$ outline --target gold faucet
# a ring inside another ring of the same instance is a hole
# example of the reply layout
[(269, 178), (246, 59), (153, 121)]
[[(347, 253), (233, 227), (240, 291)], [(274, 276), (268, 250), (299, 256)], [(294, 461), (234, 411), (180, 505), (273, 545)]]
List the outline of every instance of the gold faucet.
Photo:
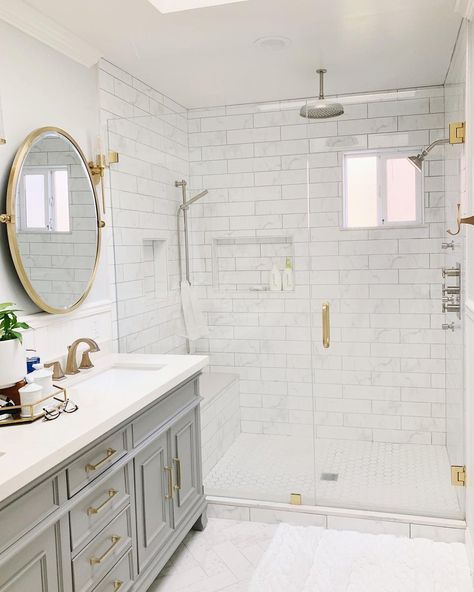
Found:
[(78, 373), (77, 361), (76, 354), (78, 346), (82, 343), (88, 344), (89, 348), (83, 352), (81, 362), (79, 368), (84, 369), (92, 368), (93, 366), (88, 353), (101, 351), (98, 345), (94, 340), (88, 338), (79, 338), (72, 343), (68, 348), (68, 353), (65, 373), (68, 375), (73, 375)]

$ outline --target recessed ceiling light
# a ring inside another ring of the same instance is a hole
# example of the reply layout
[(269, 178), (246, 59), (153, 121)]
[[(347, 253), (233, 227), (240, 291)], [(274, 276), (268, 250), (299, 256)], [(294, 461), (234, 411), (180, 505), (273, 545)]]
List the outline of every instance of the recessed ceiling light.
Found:
[(170, 13), (191, 10), (200, 8), (216, 6), (244, 1), (248, 0), (149, 0), (149, 2), (155, 6), (161, 13)]
[(270, 51), (280, 51), (284, 50), (291, 45), (291, 40), (285, 37), (279, 36), (269, 36), (260, 38), (254, 41), (254, 45), (259, 48)]

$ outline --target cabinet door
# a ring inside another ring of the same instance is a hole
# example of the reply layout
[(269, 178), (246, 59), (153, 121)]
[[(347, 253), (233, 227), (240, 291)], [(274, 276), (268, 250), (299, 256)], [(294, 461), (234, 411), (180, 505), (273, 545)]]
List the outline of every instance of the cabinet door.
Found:
[(171, 430), (173, 463), (175, 471), (175, 492), (173, 504), (175, 528), (179, 527), (187, 512), (203, 494), (202, 485), (199, 422), (199, 409), (195, 409), (182, 418)]
[(58, 548), (56, 544), (57, 536), (56, 527), (53, 526), (40, 535), (36, 537), (15, 555), (3, 564), (0, 562), (0, 592), (63, 592), (63, 583), (60, 568), (62, 564), (61, 558), (57, 556)]
[(139, 570), (141, 571), (167, 541), (172, 532), (171, 515), (172, 483), (172, 468), (169, 463), (170, 459), (168, 439), (168, 432), (150, 442), (148, 446), (135, 457), (136, 504), (137, 510), (137, 529)]

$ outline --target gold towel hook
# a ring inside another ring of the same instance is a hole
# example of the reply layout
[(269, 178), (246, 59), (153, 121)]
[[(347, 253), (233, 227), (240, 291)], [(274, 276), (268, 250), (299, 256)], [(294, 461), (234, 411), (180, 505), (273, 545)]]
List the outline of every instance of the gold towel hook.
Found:
[(474, 225), (474, 216), (472, 216), (464, 218), (461, 217), (461, 204), (457, 203), (457, 230), (454, 232), (450, 230), (447, 230), (447, 233), (452, 236), (455, 236), (459, 234), (461, 230), (461, 225), (464, 224)]

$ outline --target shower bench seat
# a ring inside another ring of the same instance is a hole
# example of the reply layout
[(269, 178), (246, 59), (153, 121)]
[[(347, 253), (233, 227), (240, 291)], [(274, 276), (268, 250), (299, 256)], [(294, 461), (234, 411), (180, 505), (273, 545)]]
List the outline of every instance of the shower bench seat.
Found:
[(239, 376), (235, 374), (225, 373), (204, 373), (200, 379), (200, 393), (203, 399), (201, 405), (202, 445), (203, 469), (203, 476), (205, 477), (234, 442), (240, 432)]

